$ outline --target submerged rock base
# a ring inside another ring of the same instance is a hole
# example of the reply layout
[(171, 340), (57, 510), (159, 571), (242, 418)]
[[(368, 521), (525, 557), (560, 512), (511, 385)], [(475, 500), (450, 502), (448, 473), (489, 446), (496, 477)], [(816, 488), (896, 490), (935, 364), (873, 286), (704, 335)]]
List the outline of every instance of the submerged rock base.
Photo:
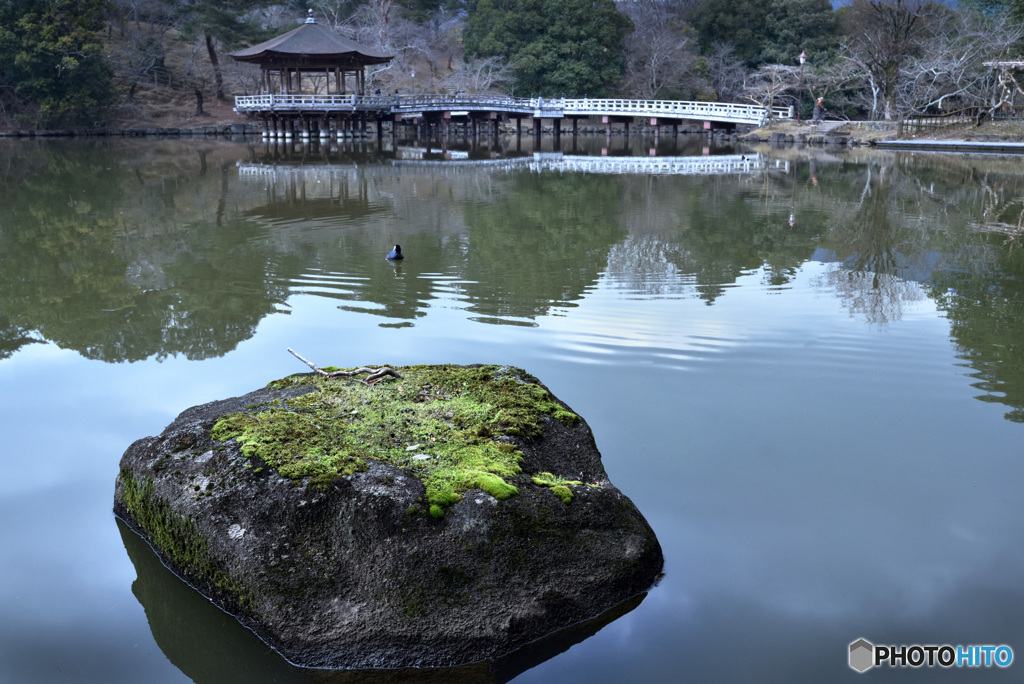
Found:
[(295, 375), (247, 395), (188, 409), (158, 436), (138, 440), (123, 455), (115, 492), (114, 512), (148, 540), (171, 569), (253, 630), (294, 664), (313, 667), (346, 668), (446, 667), (494, 659), (554, 631), (596, 617), (648, 589), (663, 566), (662, 552), (654, 533), (635, 506), (609, 482), (588, 425), (532, 377), (517, 368), (422, 366), (397, 369), (403, 376), (370, 387), (352, 379)]

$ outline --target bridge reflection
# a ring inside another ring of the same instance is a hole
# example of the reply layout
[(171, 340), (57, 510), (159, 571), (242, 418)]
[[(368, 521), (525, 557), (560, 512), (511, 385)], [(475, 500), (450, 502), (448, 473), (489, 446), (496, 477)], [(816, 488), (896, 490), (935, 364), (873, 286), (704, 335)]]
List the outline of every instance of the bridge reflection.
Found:
[[(472, 158), (469, 151), (451, 150), (440, 154), (425, 148), (398, 148), (390, 162), (393, 166), (405, 167), (414, 173), (416, 167), (429, 168), (431, 173), (477, 172), (486, 169), (502, 172), (521, 170), (539, 174), (543, 172), (573, 173), (685, 175), (732, 175), (762, 173), (770, 168), (785, 173), (789, 171), (789, 161), (784, 159), (769, 159), (757, 153), (689, 156), (601, 156), (565, 154), (561, 152), (536, 152), (531, 155)], [(294, 178), (299, 177), (316, 185), (327, 183), (326, 187), (331, 187), (333, 178), (348, 175), (345, 167), (332, 165), (292, 164), (275, 162), (239, 161), (237, 165), (240, 179), (289, 176)]]

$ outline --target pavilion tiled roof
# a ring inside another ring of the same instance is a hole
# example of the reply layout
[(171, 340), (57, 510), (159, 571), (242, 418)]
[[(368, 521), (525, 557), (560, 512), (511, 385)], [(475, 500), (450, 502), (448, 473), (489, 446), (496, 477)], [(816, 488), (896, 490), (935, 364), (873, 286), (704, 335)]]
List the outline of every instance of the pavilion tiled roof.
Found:
[(339, 58), (345, 56), (357, 56), (364, 62), (369, 64), (386, 62), (392, 59), (394, 55), (388, 55), (348, 39), (321, 25), (307, 21), (295, 29), (252, 47), (241, 50), (230, 55), (235, 60), (247, 62), (259, 62), (270, 56), (285, 57), (304, 56), (322, 58)]

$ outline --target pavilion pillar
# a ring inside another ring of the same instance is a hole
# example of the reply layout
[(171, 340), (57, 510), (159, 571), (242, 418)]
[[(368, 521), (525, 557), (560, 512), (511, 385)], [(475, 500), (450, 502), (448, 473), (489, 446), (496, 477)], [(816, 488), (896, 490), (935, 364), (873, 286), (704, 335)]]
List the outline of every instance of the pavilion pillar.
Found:
[(319, 132), (319, 136), (322, 140), (329, 136), (329, 123), (327, 117), (324, 115), (320, 115), (318, 122)]

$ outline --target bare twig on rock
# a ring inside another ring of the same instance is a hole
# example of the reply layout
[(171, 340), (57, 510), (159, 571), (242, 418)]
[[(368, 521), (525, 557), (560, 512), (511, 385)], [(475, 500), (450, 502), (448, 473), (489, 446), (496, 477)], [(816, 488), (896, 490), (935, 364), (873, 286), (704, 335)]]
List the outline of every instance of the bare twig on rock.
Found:
[(360, 382), (369, 385), (373, 385), (384, 377), (389, 376), (401, 379), (403, 376), (392, 368), (386, 367), (382, 367), (375, 369), (364, 367), (350, 371), (337, 371), (329, 372), (322, 369), (299, 354), (290, 348), (287, 351), (311, 368), (314, 372), (325, 377), (349, 377), (364, 373), (370, 373), (365, 380), (359, 379)]

